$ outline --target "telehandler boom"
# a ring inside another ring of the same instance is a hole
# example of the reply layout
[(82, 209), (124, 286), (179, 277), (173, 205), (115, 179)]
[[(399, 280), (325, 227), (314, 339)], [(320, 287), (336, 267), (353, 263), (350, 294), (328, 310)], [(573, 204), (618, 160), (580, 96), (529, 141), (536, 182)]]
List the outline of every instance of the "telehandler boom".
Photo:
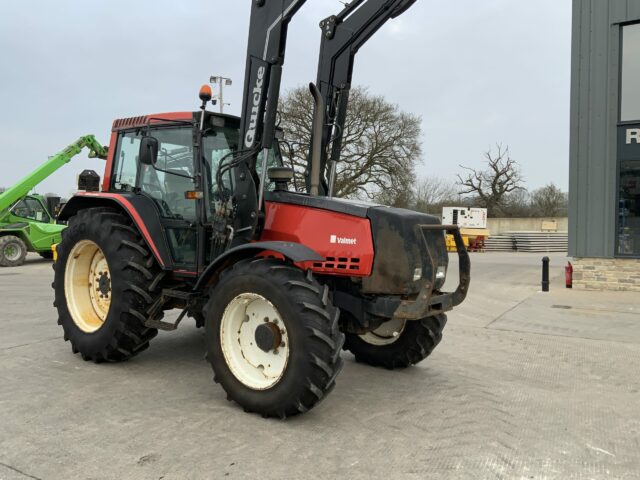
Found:
[(46, 204), (44, 197), (36, 194), (28, 195), (35, 187), (66, 164), (85, 148), (89, 148), (89, 157), (106, 159), (107, 151), (91, 134), (80, 138), (60, 152), (51, 157), (21, 180), (0, 194), (0, 266), (18, 266), (22, 264), (28, 251), (37, 253), (46, 258), (52, 258), (52, 246), (60, 241), (60, 233), (66, 226), (56, 224), (54, 206)]

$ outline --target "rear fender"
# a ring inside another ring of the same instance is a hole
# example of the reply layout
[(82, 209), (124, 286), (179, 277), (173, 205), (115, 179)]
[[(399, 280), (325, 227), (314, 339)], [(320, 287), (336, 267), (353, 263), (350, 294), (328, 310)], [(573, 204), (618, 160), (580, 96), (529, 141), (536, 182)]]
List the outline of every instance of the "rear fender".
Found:
[(105, 207), (113, 208), (129, 216), (144, 239), (148, 247), (161, 267), (166, 270), (172, 270), (172, 262), (169, 250), (160, 221), (160, 217), (152, 200), (144, 196), (131, 193), (116, 194), (112, 193), (99, 193), (79, 192), (65, 204), (58, 217), (58, 221), (66, 221), (80, 211), (88, 208)]
[(231, 249), (221, 255), (207, 267), (199, 279), (195, 287), (196, 291), (201, 292), (209, 286), (217, 282), (220, 272), (225, 269), (243, 259), (257, 256), (263, 252), (276, 253), (295, 263), (323, 261), (323, 257), (313, 250), (303, 245), (298, 243), (278, 241), (266, 241), (262, 242), (248, 243)]

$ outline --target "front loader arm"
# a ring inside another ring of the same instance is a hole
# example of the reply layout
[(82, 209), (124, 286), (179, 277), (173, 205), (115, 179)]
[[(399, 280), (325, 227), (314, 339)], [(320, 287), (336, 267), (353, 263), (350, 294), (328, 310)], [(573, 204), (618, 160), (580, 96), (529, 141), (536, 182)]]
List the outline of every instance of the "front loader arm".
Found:
[(335, 164), (339, 161), (342, 144), (342, 135), (345, 124), (355, 56), (359, 49), (390, 19), (398, 17), (414, 4), (416, 0), (353, 0), (339, 14), (331, 16), (321, 22), (322, 36), (318, 69), (317, 85), (325, 104), (325, 115), (320, 162), (321, 181), (320, 186), (321, 194), (331, 194), (332, 178), (327, 182), (325, 178), (328, 150), (331, 143), (330, 157), (332, 177), (335, 173)]
[(237, 208), (233, 226), (236, 232), (236, 239), (242, 242), (252, 240), (259, 218), (258, 190), (260, 182), (256, 174), (256, 158), (261, 150), (270, 149), (275, 137), (276, 116), (280, 90), (280, 83), (285, 54), (288, 24), (307, 0), (252, 0), (251, 15), (247, 54), (243, 101), (240, 130), (240, 143), (238, 150), (245, 153), (246, 158), (238, 162), (233, 171), (235, 182), (235, 193)]
[(93, 135), (87, 135), (80, 138), (60, 152), (51, 157), (41, 165), (0, 195), (0, 212), (7, 210), (16, 202), (25, 196), (39, 184), (67, 163), (85, 148), (89, 148), (89, 158), (95, 158), (106, 159), (107, 155), (107, 149), (98, 142)]

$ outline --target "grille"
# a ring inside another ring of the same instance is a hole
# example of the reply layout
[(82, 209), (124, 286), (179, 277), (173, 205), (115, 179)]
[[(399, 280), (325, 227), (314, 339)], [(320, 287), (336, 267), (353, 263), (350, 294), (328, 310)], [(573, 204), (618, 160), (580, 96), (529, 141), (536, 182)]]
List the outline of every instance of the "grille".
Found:
[(145, 116), (141, 116), (137, 117), (133, 117), (115, 120), (113, 124), (113, 129), (119, 129), (129, 127), (141, 126), (145, 125), (147, 120)]
[(360, 258), (340, 257), (326, 257), (325, 262), (314, 262), (313, 265), (314, 270), (324, 271), (329, 272), (329, 271), (333, 272), (340, 271), (354, 272), (359, 271), (361, 267)]

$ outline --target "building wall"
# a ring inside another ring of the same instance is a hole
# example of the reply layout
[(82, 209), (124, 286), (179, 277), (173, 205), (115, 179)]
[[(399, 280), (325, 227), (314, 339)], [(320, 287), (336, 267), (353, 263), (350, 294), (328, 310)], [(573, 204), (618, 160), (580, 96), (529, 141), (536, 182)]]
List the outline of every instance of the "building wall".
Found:
[(575, 258), (573, 262), (574, 273), (573, 274), (573, 284), (576, 289), (595, 290), (632, 291), (640, 292), (640, 260), (636, 259), (588, 258)]
[(640, 19), (640, 0), (573, 0), (572, 74), (571, 83), (571, 116), (569, 222), (569, 255), (577, 257), (611, 258), (615, 255), (617, 202), (617, 154), (616, 150), (619, 96), (620, 42), (620, 23)]
[(556, 218), (487, 218), (487, 227), (491, 235), (500, 235), (507, 232), (512, 232), (533, 231), (537, 232), (542, 231), (543, 226), (543, 222), (555, 222), (557, 230), (557, 232), (567, 232), (568, 224), (568, 219), (565, 217), (560, 217)]

